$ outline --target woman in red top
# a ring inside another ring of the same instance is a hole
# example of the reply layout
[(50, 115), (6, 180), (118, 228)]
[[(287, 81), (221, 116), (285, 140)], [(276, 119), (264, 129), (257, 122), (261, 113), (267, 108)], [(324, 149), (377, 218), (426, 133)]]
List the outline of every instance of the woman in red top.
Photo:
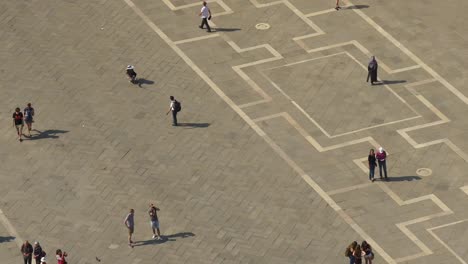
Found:
[(61, 249), (57, 249), (56, 252), (57, 264), (67, 264), (66, 259), (65, 261), (65, 257), (67, 257), (67, 253), (65, 252), (62, 253)]

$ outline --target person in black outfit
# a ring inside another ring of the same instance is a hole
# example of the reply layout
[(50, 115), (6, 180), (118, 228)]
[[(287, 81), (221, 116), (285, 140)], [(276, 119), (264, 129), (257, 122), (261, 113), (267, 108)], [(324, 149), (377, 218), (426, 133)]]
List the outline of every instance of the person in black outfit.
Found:
[(19, 141), (21, 142), (22, 140), (23, 127), (24, 125), (23, 120), (24, 116), (19, 107), (18, 106), (15, 110), (15, 111), (12, 116), (13, 120), (13, 125), (16, 129)]
[(126, 69), (126, 73), (131, 83), (136, 84), (134, 83), (138, 83), (137, 82), (136, 78), (137, 74), (134, 70), (134, 66), (130, 65), (128, 65)]
[(374, 85), (375, 82), (378, 82), (377, 73), (378, 68), (378, 64), (375, 58), (375, 56), (372, 56), (372, 58), (368, 65), (368, 73), (367, 81), (368, 83), (370, 77), (371, 85)]
[(369, 181), (370, 179), (373, 183), (375, 179), (374, 178), (375, 167), (377, 166), (375, 152), (374, 154), (374, 149), (370, 149), (370, 152), (368, 156), (369, 172)]
[(44, 255), (44, 253), (39, 243), (39, 242), (36, 241), (34, 244), (34, 249), (33, 253), (36, 264), (41, 264), (41, 259)]
[(21, 247), (21, 252), (23, 256), (24, 262), (24, 264), (32, 264), (32, 260), (33, 248), (31, 244), (30, 244), (27, 239)]

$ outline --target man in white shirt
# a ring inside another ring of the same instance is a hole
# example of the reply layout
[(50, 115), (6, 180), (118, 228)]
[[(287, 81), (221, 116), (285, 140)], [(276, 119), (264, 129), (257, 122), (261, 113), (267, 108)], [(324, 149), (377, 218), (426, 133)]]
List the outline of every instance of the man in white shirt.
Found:
[(207, 32), (211, 32), (211, 29), (207, 21), (211, 19), (211, 12), (209, 8), (208, 9), (207, 4), (204, 0), (203, 2), (203, 6), (199, 15), (200, 16), (202, 17), (202, 22), (199, 28), (203, 29), (205, 24), (207, 28)]
[(175, 100), (174, 96), (170, 96), (170, 101), (171, 101), (169, 109), (167, 113), (165, 114), (167, 115), (171, 112), (172, 112), (173, 122), (172, 126), (178, 126), (177, 119), (177, 114), (180, 109), (177, 109), (179, 107), (180, 108), (180, 103)]

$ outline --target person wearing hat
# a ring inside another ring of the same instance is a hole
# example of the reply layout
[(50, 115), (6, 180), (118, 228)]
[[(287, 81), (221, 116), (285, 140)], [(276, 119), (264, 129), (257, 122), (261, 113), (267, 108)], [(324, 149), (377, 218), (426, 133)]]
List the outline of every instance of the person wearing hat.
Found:
[(36, 264), (40, 264), (41, 262), (41, 258), (44, 257), (44, 253), (41, 247), (39, 242), (37, 240), (34, 244), (34, 247), (33, 254)]
[(382, 178), (382, 169), (384, 172), (385, 180), (388, 180), (387, 176), (386, 159), (387, 154), (386, 154), (385, 150), (381, 147), (380, 146), (379, 150), (376, 155), (376, 158), (378, 162), (380, 177), (381, 180)]
[(128, 65), (126, 69), (126, 73), (131, 83), (135, 84), (136, 82), (136, 78), (137, 74), (134, 70), (134, 66), (130, 65)]
[(46, 263), (46, 259), (47, 258), (43, 257), (39, 260), (41, 261), (40, 264), (48, 264)]

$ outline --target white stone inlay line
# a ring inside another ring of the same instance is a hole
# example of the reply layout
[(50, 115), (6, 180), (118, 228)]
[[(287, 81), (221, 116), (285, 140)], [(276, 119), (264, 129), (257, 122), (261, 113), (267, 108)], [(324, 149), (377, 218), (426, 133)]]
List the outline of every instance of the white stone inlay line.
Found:
[(464, 220), (457, 221), (452, 223), (450, 223), (435, 227), (427, 229), (428, 232), (440, 243), (453, 255), (463, 264), (468, 264), (466, 261), (465, 261), (453, 250), (443, 241), (432, 231), (434, 230), (457, 224), (468, 221), (468, 219), (464, 219)]
[(389, 263), (393, 264), (396, 263), (390, 255), (371, 237), (348, 215), (344, 212), (340, 206), (308, 175), (257, 125), (253, 120), (249, 117), (227, 96), (224, 93), (185, 53), (158, 27), (130, 0), (123, 0), (141, 19), (173, 49), (187, 64), (196, 73), (211, 87), (213, 91), (233, 109), (258, 135), (262, 137), (269, 146), (292, 168), (304, 179), (304, 181), (326, 201), (330, 207), (334, 209), (340, 217), (358, 233), (364, 239), (373, 245), (374, 250), (384, 259)]
[(14, 237), (15, 242), (20, 249), (22, 247), (23, 241), (21, 237), (18, 234), (16, 230), (10, 222), (6, 216), (0, 208), (0, 220), (10, 236)]

